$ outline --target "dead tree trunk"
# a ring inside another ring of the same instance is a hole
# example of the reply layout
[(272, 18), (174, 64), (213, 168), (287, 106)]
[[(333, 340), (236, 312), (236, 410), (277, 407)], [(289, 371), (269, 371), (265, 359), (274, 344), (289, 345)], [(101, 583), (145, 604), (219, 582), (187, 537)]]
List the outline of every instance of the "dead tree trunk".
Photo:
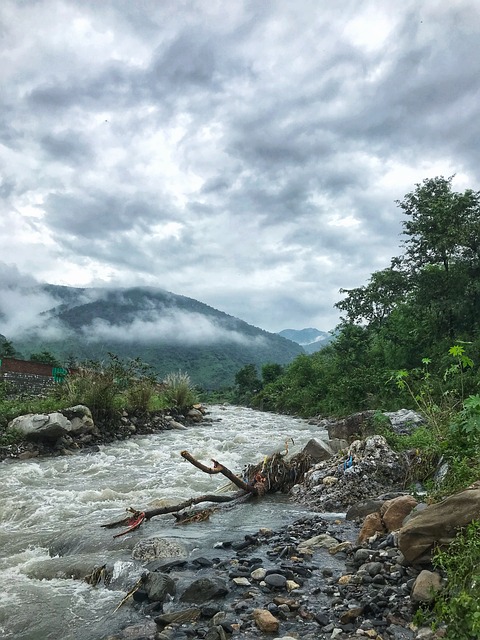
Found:
[(214, 494), (209, 494), (191, 498), (176, 505), (148, 510), (127, 509), (129, 515), (118, 521), (101, 525), (105, 528), (112, 528), (122, 526), (127, 526), (126, 530), (113, 537), (118, 537), (126, 534), (136, 529), (144, 522), (156, 516), (172, 513), (177, 520), (177, 524), (206, 520), (218, 507), (209, 506), (196, 511), (184, 512), (190, 507), (205, 502), (216, 504), (223, 503), (233, 505), (256, 496), (261, 497), (267, 492), (284, 491), (301, 478), (311, 463), (309, 458), (301, 454), (294, 457), (290, 463), (284, 462), (284, 455), (277, 453), (270, 457), (264, 459), (263, 463), (254, 466), (250, 464), (244, 475), (248, 480), (242, 479), (216, 460), (212, 460), (213, 466), (209, 467), (195, 459), (189, 452), (184, 450), (180, 455), (194, 466), (207, 474), (221, 474), (234, 484), (240, 491), (232, 496), (222, 496)]

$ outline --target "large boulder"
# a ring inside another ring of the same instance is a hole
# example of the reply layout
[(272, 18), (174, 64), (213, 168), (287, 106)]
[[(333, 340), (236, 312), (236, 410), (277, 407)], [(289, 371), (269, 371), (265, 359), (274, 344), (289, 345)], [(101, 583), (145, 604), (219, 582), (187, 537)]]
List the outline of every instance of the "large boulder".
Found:
[(305, 446), (301, 453), (309, 456), (313, 462), (318, 462), (326, 460), (330, 458), (334, 455), (334, 450), (330, 447), (328, 442), (323, 440), (318, 440), (312, 437)]
[(385, 502), (380, 509), (380, 515), (387, 531), (390, 532), (396, 531), (400, 529), (405, 519), (418, 504), (417, 500), (412, 496), (408, 495), (404, 495)]
[(16, 417), (7, 425), (7, 431), (16, 431), (21, 433), (25, 439), (38, 442), (43, 441), (49, 443), (55, 442), (60, 438), (66, 436), (77, 437), (88, 433), (95, 432), (96, 428), (89, 408), (83, 405), (75, 405), (77, 406), (46, 414), (28, 414)]
[(362, 437), (367, 432), (370, 421), (375, 412), (373, 411), (364, 411), (349, 416), (340, 420), (328, 424), (327, 427), (329, 438), (343, 439), (349, 441), (353, 438), (357, 439)]
[(459, 529), (480, 518), (480, 483), (476, 483), (471, 488), (451, 496), (439, 503), (428, 506), (416, 515), (415, 511), (405, 525), (399, 530), (398, 546), (405, 557), (406, 561), (412, 564), (428, 564), (431, 560), (431, 552), (434, 545), (447, 545), (452, 541)]
[(390, 425), (393, 431), (400, 435), (408, 435), (419, 426), (425, 424), (425, 419), (418, 413), (409, 409), (401, 409), (394, 412), (385, 412), (382, 414), (389, 419)]

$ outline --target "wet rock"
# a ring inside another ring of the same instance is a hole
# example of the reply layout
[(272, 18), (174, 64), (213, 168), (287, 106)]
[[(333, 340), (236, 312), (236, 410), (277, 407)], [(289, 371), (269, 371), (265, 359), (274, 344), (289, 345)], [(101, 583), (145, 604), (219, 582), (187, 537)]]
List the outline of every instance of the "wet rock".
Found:
[(201, 604), (213, 599), (222, 597), (229, 593), (229, 590), (225, 581), (219, 578), (212, 577), (198, 578), (188, 586), (180, 597), (180, 601), (197, 604)]
[(358, 537), (358, 542), (361, 543), (365, 542), (377, 533), (381, 533), (385, 532), (383, 522), (380, 513), (376, 512), (367, 515), (365, 519)]
[(149, 539), (141, 540), (137, 543), (136, 543), (132, 551), (132, 557), (137, 560), (144, 561), (151, 561), (160, 558), (186, 558), (188, 553), (185, 547), (177, 541), (164, 538), (154, 537)]
[(423, 424), (425, 424), (425, 421), (423, 417), (415, 411), (407, 409), (401, 409), (394, 412), (385, 412), (382, 414), (389, 419), (392, 430), (399, 435), (409, 435), (414, 429)]
[(144, 588), (148, 596), (149, 600), (157, 602), (164, 602), (168, 594), (169, 595), (174, 595), (176, 590), (175, 583), (171, 577), (166, 574), (156, 572), (148, 574), (144, 582)]
[(264, 580), (267, 585), (272, 588), (285, 588), (287, 580), (285, 576), (277, 573), (273, 573), (265, 576)]

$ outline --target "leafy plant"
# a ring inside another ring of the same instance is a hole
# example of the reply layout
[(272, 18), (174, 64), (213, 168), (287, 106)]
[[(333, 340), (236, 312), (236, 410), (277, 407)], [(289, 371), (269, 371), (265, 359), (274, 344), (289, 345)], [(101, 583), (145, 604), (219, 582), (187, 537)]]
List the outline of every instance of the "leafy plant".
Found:
[(437, 627), (443, 623), (447, 625), (446, 640), (471, 640), (480, 637), (480, 522), (476, 521), (459, 531), (456, 537), (446, 549), (437, 548), (433, 557), (433, 565), (446, 575), (446, 585), (436, 598), (431, 612), (422, 611), (426, 618), (430, 618), (433, 626)]
[(171, 373), (167, 375), (164, 381), (164, 387), (163, 394), (165, 397), (169, 406), (173, 406), (179, 409), (184, 409), (196, 403), (197, 401), (197, 395), (192, 385), (189, 375), (180, 371), (175, 373)]

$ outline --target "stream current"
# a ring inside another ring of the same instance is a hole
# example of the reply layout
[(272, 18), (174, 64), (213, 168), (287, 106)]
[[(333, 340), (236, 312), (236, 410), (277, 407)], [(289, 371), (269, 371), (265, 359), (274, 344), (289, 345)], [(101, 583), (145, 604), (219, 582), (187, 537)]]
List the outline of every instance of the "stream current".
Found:
[(217, 541), (238, 540), (262, 527), (278, 528), (305, 514), (305, 509), (288, 501), (284, 495), (269, 496), (255, 504), (247, 504), (211, 517), (210, 521), (186, 526), (175, 526), (173, 516), (156, 517), (131, 534), (114, 540), (111, 530), (100, 528), (102, 524), (123, 518), (126, 507), (145, 508), (162, 505), (165, 500), (179, 502), (190, 497), (220, 490), (226, 483), (224, 476), (204, 474), (180, 457), (179, 452), (185, 449), (207, 465), (212, 457), (238, 473), (245, 465), (260, 462), (265, 455), (284, 450), (285, 441), (291, 437), (289, 453), (300, 451), (311, 437), (327, 437), (325, 432), (301, 419), (259, 412), (245, 408), (212, 406), (208, 416), (212, 421), (193, 426), (184, 431), (165, 431), (155, 435), (141, 436), (104, 446), (96, 453), (81, 453), (71, 456), (0, 463), (0, 638), (20, 640), (101, 640), (125, 626), (140, 621), (143, 615), (127, 604), (114, 613), (129, 587), (125, 585), (117, 590), (90, 586), (81, 579), (95, 567), (108, 562), (119, 572), (131, 562), (131, 547), (140, 540), (156, 536), (179, 540), (190, 551), (211, 549)]

